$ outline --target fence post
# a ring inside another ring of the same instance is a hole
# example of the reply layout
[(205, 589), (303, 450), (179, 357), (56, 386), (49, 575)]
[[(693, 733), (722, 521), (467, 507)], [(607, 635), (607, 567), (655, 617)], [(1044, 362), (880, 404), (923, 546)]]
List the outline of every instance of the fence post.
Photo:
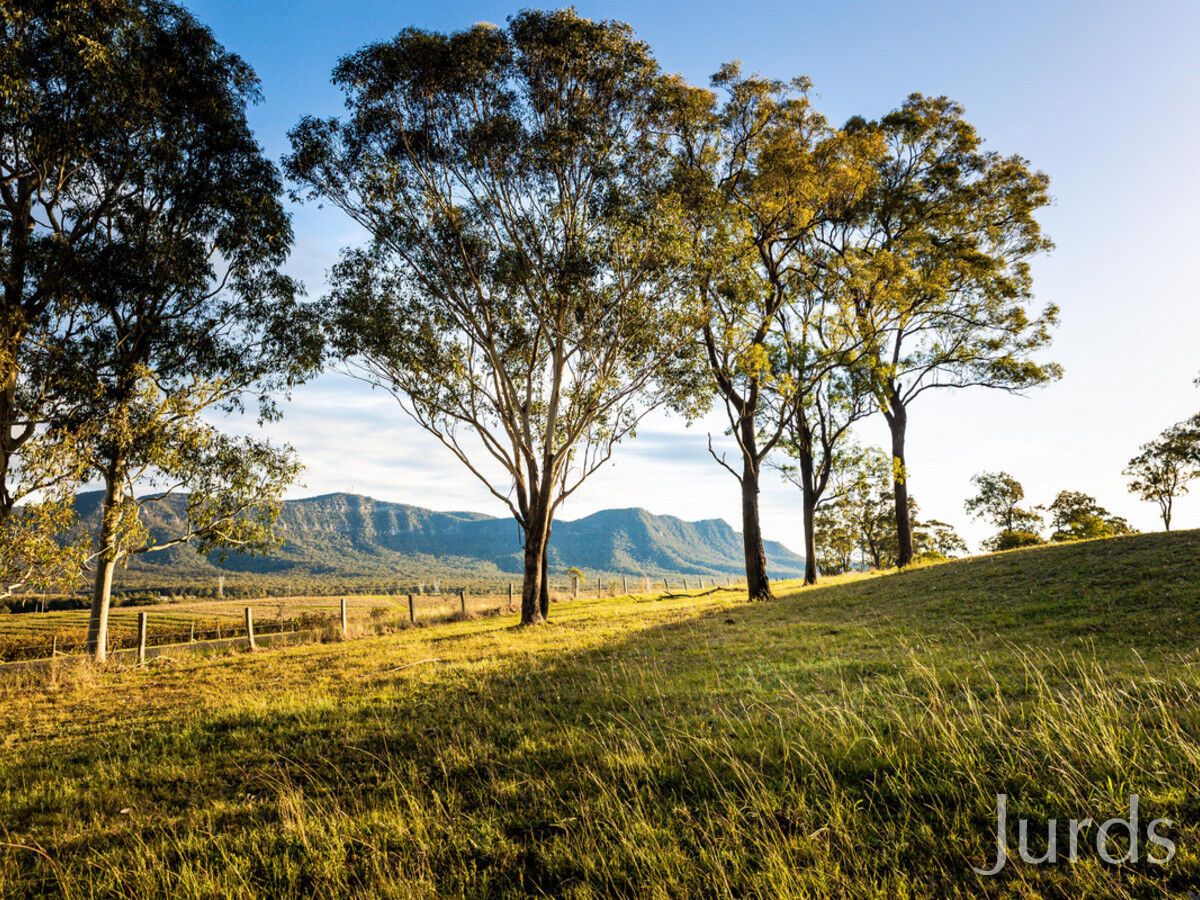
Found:
[(511, 612), (514, 604), (514, 584), (511, 580), (508, 584), (508, 607)]
[(462, 613), (465, 614), (467, 610), (465, 599), (465, 589), (460, 589), (459, 593), (460, 597), (460, 608)]
[(52, 658), (56, 657), (57, 653), (57, 633), (52, 638)]
[(686, 577), (682, 579), (683, 587), (684, 591), (688, 590), (688, 586)]
[(252, 651), (256, 650), (252, 608), (247, 606), (245, 609), (245, 624), (248, 642), (248, 649)]
[(664, 578), (663, 582), (664, 588), (664, 590), (669, 591), (669, 580), (665, 578)]
[(579, 595), (579, 575), (573, 575), (573, 599), (577, 600)]
[(137, 662), (139, 667), (145, 665), (146, 653), (147, 627), (147, 613), (141, 610), (138, 614), (138, 633)]
[(415, 624), (415, 613), (414, 598), (412, 593), (408, 593), (408, 603), (410, 618), (410, 624)]
[(628, 577), (625, 575), (622, 576), (623, 591), (624, 595), (629, 593), (628, 586)]
[(344, 597), (340, 599), (340, 612), (341, 632), (343, 639), (348, 638), (348, 626), (347, 601)]

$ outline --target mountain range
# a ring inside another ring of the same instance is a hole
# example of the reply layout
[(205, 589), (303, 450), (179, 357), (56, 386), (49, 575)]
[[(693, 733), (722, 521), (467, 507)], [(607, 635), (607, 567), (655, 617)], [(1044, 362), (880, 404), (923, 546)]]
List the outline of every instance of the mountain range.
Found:
[[(350, 494), (338, 493), (284, 502), (278, 525), (284, 545), (266, 557), (232, 553), (222, 561), (215, 553), (205, 557), (186, 545), (134, 558), (129, 571), (157, 576), (212, 577), (225, 573), (313, 577), (391, 576), (413, 578), (436, 574), (519, 575), (523, 564), (516, 522), (472, 512), (442, 512)], [(721, 519), (688, 522), (673, 516), (656, 515), (639, 508), (603, 510), (576, 520), (556, 522), (552, 533), (549, 564), (554, 573), (575, 566), (589, 572), (637, 575), (731, 575), (744, 572), (742, 536)], [(186, 497), (176, 495), (143, 507), (143, 517), (155, 540), (178, 534), (185, 520)], [(772, 574), (785, 578), (803, 574), (803, 558), (777, 542), (767, 542), (766, 550)], [(85, 528), (98, 522), (102, 492), (80, 493), (76, 504)]]

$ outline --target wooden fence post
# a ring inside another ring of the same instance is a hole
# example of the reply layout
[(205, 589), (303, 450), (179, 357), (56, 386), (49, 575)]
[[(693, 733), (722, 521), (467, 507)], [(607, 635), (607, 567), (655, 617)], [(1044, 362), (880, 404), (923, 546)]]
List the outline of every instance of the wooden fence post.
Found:
[(56, 657), (57, 653), (57, 633), (52, 638), (52, 653), (51, 658)]
[(669, 591), (669, 580), (665, 578), (664, 579), (663, 581), (664, 589), (665, 590)]
[(413, 594), (409, 593), (408, 596), (408, 603), (410, 618), (410, 624), (415, 624), (415, 607)]
[(514, 605), (514, 584), (511, 580), (508, 584), (508, 609), (511, 611)]
[(624, 595), (629, 593), (628, 586), (628, 580), (627, 576), (623, 575), (622, 577), (623, 591)]
[(459, 593), (460, 597), (460, 605), (461, 613), (465, 614), (467, 610), (465, 598), (465, 589), (460, 589)]
[(579, 595), (579, 575), (573, 575), (573, 599), (577, 600)]
[(256, 650), (252, 608), (247, 606), (245, 609), (245, 624), (248, 642), (248, 649), (252, 651)]
[(138, 632), (137, 663), (139, 667), (144, 666), (146, 657), (147, 623), (147, 613), (141, 610), (138, 614)]
[(688, 585), (686, 577), (682, 579), (683, 589), (684, 591), (688, 590)]
[(347, 602), (346, 598), (340, 598), (340, 612), (341, 632), (343, 639), (348, 638), (348, 625)]

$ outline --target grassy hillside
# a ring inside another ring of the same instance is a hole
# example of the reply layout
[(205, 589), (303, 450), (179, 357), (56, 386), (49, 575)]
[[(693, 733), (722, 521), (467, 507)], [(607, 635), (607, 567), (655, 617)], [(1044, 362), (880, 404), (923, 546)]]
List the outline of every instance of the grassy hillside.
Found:
[[(751, 605), (732, 593), (670, 599), (635, 597), (558, 604), (550, 626), (520, 633), (509, 618), (478, 619), (355, 641), (101, 674), (85, 672), (0, 688), (0, 895), (395, 896), (548, 894), (554, 896), (1160, 896), (1200, 885), (1200, 581), (1195, 574), (1200, 532), (1029, 550), (782, 593), (778, 602)], [(1037, 867), (1013, 861), (994, 879), (971, 872), (994, 859), (995, 795), (1009, 795), (1010, 821), (1121, 816), (1131, 792), (1140, 794), (1142, 822), (1169, 816), (1180, 852), (1169, 865), (1105, 866), (1086, 849), (1077, 862)]]

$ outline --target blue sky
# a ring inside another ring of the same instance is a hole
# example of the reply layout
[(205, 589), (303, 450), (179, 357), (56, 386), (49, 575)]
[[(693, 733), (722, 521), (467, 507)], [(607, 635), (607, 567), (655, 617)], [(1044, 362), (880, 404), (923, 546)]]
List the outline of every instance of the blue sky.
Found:
[[(953, 522), (974, 543), (988, 532), (961, 512), (972, 473), (1003, 467), (1023, 481), (1033, 502), (1049, 502), (1060, 488), (1086, 491), (1145, 530), (1158, 527), (1155, 510), (1127, 493), (1119, 471), (1142, 443), (1173, 422), (1200, 410), (1200, 390), (1191, 384), (1200, 371), (1200, 172), (1200, 4), (1192, 0), (1153, 3), (785, 2), (578, 3), (581, 15), (626, 20), (653, 48), (663, 68), (703, 84), (722, 62), (740, 58), (747, 69), (778, 77), (809, 75), (819, 106), (832, 121), (882, 115), (914, 90), (958, 99), (992, 149), (1024, 155), (1051, 176), (1055, 204), (1042, 218), (1058, 249), (1035, 264), (1037, 299), (1062, 306), (1062, 321), (1051, 356), (1066, 366), (1065, 380), (1022, 399), (980, 390), (925, 395), (911, 408), (909, 438), (911, 489), (925, 514)], [(265, 99), (251, 114), (260, 141), (273, 158), (283, 155), (287, 130), (304, 114), (334, 115), (342, 108), (328, 75), (339, 56), (410, 26), (450, 31), (481, 21), (502, 22), (521, 6), (492, 2), (385, 2), (378, 0), (195, 0), (186, 4), (260, 74)], [(440, 446), (404, 418), (394, 399), (329, 373), (300, 389), (271, 435), (294, 444), (308, 466), (299, 495), (345, 490), (442, 509), (504, 510)], [(724, 517), (740, 528), (736, 482), (705, 453), (706, 433), (722, 429), (717, 417), (691, 426), (658, 416), (565, 506), (565, 519), (613, 506), (639, 506), (692, 519)], [(362, 238), (338, 211), (308, 206), (294, 209), (297, 243), (290, 266), (315, 298), (325, 293), (325, 272), (341, 248)], [(766, 536), (798, 548), (801, 528), (795, 489), (768, 475), (762, 500)], [(1200, 527), (1200, 490), (1177, 509), (1178, 527)], [(880, 419), (860, 428), (860, 439), (883, 446), (887, 431)]]

